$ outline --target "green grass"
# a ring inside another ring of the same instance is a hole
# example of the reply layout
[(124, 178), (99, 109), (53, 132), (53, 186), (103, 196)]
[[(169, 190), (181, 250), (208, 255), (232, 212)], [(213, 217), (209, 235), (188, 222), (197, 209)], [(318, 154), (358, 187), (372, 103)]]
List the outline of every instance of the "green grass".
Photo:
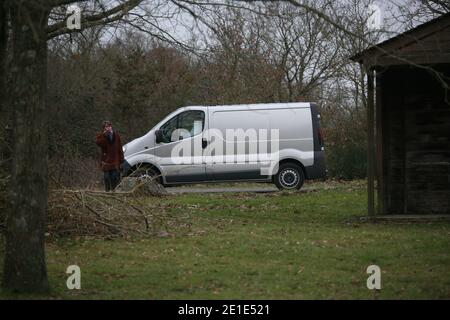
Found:
[[(316, 184), (320, 191), (305, 193), (242, 194), (200, 194), (173, 196), (161, 199), (148, 198), (174, 215), (190, 215), (191, 232), (179, 232), (169, 229), (173, 236), (164, 238), (118, 240), (66, 239), (47, 244), (47, 262), (52, 293), (48, 296), (18, 296), (0, 292), (1, 298), (134, 299), (383, 299), (401, 298), (450, 299), (450, 223), (384, 224), (360, 223), (353, 218), (366, 214), (366, 195), (363, 182), (344, 184)], [(70, 291), (65, 286), (67, 265), (78, 264), (82, 271), (82, 289)], [(366, 267), (372, 264), (380, 266), (382, 273), (382, 290), (369, 291), (366, 286)]]

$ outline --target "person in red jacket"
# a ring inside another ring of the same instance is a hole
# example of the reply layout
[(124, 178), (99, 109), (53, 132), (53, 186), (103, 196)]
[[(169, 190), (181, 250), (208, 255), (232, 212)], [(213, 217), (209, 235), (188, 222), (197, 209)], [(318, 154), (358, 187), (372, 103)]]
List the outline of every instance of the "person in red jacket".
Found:
[(104, 121), (103, 124), (101, 133), (97, 134), (96, 139), (96, 143), (101, 149), (102, 154), (100, 166), (104, 174), (105, 191), (113, 191), (120, 182), (120, 168), (124, 160), (123, 148), (119, 134), (114, 130), (110, 121)]

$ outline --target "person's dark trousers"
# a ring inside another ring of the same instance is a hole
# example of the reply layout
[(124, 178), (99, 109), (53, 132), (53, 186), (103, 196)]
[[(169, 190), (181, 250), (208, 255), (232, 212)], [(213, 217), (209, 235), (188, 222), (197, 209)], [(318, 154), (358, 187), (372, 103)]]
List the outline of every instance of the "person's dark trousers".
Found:
[(105, 171), (104, 172), (104, 178), (105, 190), (108, 191), (114, 191), (114, 190), (119, 183), (120, 181), (120, 173), (118, 170), (114, 169), (113, 170)]

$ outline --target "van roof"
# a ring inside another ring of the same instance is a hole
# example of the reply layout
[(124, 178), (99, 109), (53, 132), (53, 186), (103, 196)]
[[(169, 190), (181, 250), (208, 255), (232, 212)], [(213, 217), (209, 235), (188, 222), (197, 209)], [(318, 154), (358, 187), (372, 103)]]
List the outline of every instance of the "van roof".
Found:
[(292, 103), (268, 103), (246, 104), (220, 105), (208, 106), (190, 106), (185, 108), (193, 108), (191, 107), (200, 108), (198, 107), (220, 110), (220, 109), (237, 110), (249, 110), (272, 109), (281, 109), (304, 108), (310, 108), (311, 103), (307, 102), (294, 102)]

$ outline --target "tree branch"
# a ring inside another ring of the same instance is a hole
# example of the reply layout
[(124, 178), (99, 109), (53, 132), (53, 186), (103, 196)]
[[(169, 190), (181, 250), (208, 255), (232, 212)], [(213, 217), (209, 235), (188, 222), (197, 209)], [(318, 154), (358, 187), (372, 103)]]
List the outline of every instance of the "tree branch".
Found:
[[(138, 6), (144, 0), (128, 0), (108, 10), (95, 14), (86, 17), (82, 17), (81, 22), (82, 27), (87, 28), (96, 26), (100, 25), (104, 25), (112, 22), (117, 21), (124, 17), (127, 13)], [(47, 38), (51, 39), (60, 35), (72, 33), (81, 31), (80, 30), (72, 29), (68, 29), (65, 20), (54, 24), (47, 27)], [(66, 2), (70, 3), (70, 0), (61, 0), (62, 2)]]

